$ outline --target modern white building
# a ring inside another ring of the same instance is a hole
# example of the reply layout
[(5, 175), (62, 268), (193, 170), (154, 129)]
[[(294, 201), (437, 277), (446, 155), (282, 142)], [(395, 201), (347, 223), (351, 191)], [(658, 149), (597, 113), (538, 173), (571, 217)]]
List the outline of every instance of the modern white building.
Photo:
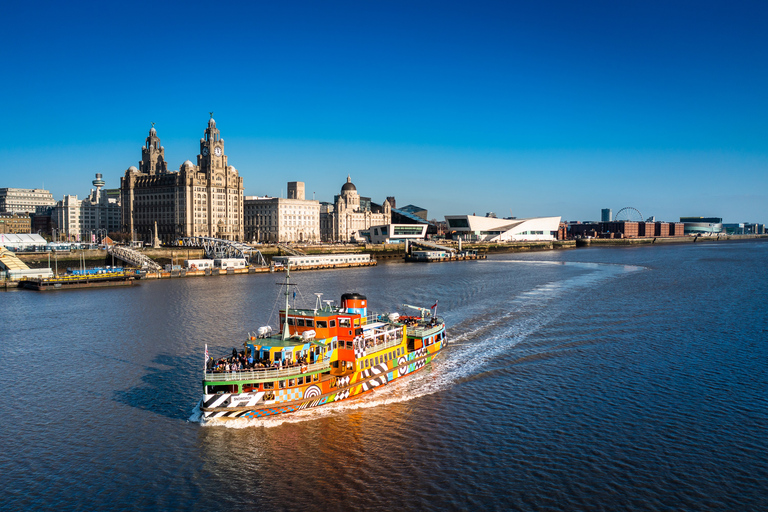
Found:
[(54, 226), (58, 231), (56, 235), (57, 239), (64, 238), (68, 240), (93, 242), (100, 240), (109, 233), (119, 231), (121, 226), (121, 209), (117, 197), (109, 197), (107, 193), (101, 190), (105, 183), (101, 174), (96, 174), (96, 178), (92, 183), (96, 188), (91, 191), (86, 199), (78, 200), (77, 195), (67, 195), (53, 207), (51, 215)]
[(249, 196), (245, 197), (244, 204), (244, 217), (245, 239), (249, 241), (272, 242), (315, 242), (320, 240), (320, 201), (304, 199), (304, 182), (288, 182), (288, 198)]
[(376, 244), (393, 243), (402, 243), (408, 240), (425, 240), (428, 227), (428, 224), (386, 224), (388, 225), (372, 226), (370, 229), (361, 231), (361, 234), (368, 242)]
[(525, 219), (505, 219), (493, 217), (483, 217), (470, 215), (445, 216), (449, 231), (456, 231), (464, 240), (471, 240), (491, 242), (522, 241), (550, 241), (556, 239), (561, 217), (541, 217)]
[(35, 213), (39, 211), (44, 211), (55, 205), (55, 201), (50, 191), (42, 189), (1, 188), (0, 188), (0, 212), (25, 213)]

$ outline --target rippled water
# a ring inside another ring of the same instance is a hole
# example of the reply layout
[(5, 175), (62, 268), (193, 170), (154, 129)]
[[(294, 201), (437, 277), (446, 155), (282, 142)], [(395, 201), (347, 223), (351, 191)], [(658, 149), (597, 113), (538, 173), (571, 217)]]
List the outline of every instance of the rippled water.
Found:
[(391, 311), (403, 303), (431, 305), (437, 298), (452, 344), (426, 369), (360, 400), (305, 412), (295, 417), (201, 426), (195, 420), (205, 343), (214, 355), (229, 353), (246, 334), (274, 317), (278, 275), (262, 275), (147, 282), (133, 288), (40, 293), (17, 291), (1, 294), (3, 391), (0, 462), (5, 488), (0, 510), (122, 510), (126, 509), (241, 510), (393, 509), (434, 510), (768, 510), (768, 376), (767, 242), (748, 242), (499, 255), (484, 261), (446, 264), (384, 264), (374, 268), (294, 274), (308, 303), (317, 291), (337, 300), (344, 291), (367, 294), (372, 311)]

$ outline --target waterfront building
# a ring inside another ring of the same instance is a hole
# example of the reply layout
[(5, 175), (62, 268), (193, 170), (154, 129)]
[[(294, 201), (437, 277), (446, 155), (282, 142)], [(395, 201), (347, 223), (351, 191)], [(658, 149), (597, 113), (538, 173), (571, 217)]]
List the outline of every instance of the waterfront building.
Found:
[(42, 189), (1, 188), (0, 188), (0, 212), (21, 213), (28, 214), (46, 210), (51, 207), (56, 203), (50, 191)]
[(101, 174), (97, 173), (92, 183), (95, 187), (84, 200), (78, 200), (77, 195), (66, 195), (62, 200), (57, 202), (51, 211), (51, 223), (57, 231), (56, 239), (63, 237), (69, 240), (93, 242), (104, 238), (110, 233), (119, 231), (121, 226), (121, 210), (118, 197), (101, 190), (105, 183)]
[(0, 233), (7, 234), (27, 234), (31, 233), (31, 219), (29, 215), (7, 212), (0, 212)]
[(182, 236), (201, 236), (240, 241), (244, 241), (243, 206), (243, 180), (236, 169), (228, 164), (228, 157), (224, 150), (224, 143), (212, 115), (199, 144), (200, 148), (196, 165), (187, 159), (177, 171), (169, 171), (156, 129), (152, 127), (142, 149), (142, 157), (138, 169), (134, 166), (129, 167), (121, 179), (122, 231), (131, 234), (135, 240), (153, 241), (156, 223), (159, 240), (166, 242), (172, 242)]
[(680, 237), (684, 235), (683, 223), (664, 222), (611, 221), (613, 222), (594, 222), (576, 223), (570, 224), (568, 228), (570, 237), (575, 238), (589, 237), (610, 238), (664, 237)]
[(723, 232), (722, 218), (710, 217), (680, 217), (680, 222), (684, 223), (684, 230), (685, 234), (696, 235), (706, 235), (717, 234)]
[(334, 204), (325, 203), (321, 205), (320, 216), (320, 229), (322, 241), (341, 241), (346, 242), (363, 240), (360, 232), (365, 231), (376, 225), (387, 225), (391, 223), (391, 206), (388, 199), (380, 206), (371, 202), (369, 198), (361, 198), (356, 188), (349, 175), (341, 188), (340, 194), (335, 197)]
[(601, 221), (604, 222), (611, 222), (612, 220), (612, 211), (610, 208), (606, 208), (601, 210)]
[(551, 241), (557, 238), (561, 217), (546, 217), (523, 219), (501, 219), (494, 217), (483, 217), (471, 215), (454, 215), (445, 217), (449, 230), (455, 231), (457, 235), (466, 240), (492, 242), (523, 241)]
[(765, 234), (765, 225), (757, 223), (748, 223), (733, 223), (723, 224), (724, 231), (728, 234), (735, 234), (739, 235), (750, 234)]
[(248, 196), (244, 201), (245, 241), (274, 242), (315, 242), (320, 240), (320, 201), (305, 199), (305, 187), (303, 182), (288, 182), (288, 198)]
[(369, 242), (377, 244), (394, 243), (403, 243), (407, 240), (424, 240), (427, 235), (427, 231), (430, 225), (426, 223), (414, 224), (394, 224), (374, 226), (366, 230), (361, 230), (360, 235)]

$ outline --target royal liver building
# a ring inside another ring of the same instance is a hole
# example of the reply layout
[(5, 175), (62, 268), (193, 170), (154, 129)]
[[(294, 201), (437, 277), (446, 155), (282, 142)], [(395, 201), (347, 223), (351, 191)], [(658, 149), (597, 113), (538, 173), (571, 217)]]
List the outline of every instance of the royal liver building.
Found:
[(146, 139), (138, 169), (131, 165), (121, 180), (121, 194), (123, 231), (131, 233), (134, 239), (150, 242), (154, 239), (154, 227), (157, 222), (158, 238), (165, 243), (172, 242), (181, 236), (203, 236), (242, 241), (244, 237), (243, 222), (243, 181), (234, 167), (228, 165), (227, 156), (224, 152), (224, 142), (212, 116), (200, 141), (200, 152), (197, 156), (197, 166), (188, 160), (183, 163), (178, 171), (168, 171), (163, 148), (153, 125)]

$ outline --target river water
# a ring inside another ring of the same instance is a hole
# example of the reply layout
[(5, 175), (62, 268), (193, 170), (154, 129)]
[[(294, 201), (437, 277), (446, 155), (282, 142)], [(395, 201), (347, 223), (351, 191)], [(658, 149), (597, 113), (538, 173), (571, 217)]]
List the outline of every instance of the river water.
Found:
[(368, 296), (370, 312), (394, 311), (402, 303), (437, 306), (447, 323), (451, 346), (421, 372), (359, 400), (304, 412), (292, 418), (204, 426), (195, 420), (206, 343), (212, 356), (224, 356), (248, 334), (276, 317), (279, 274), (155, 281), (128, 288), (50, 292), (13, 291), (0, 294), (2, 384), (0, 469), (4, 480), (1, 510), (505, 510), (768, 510), (768, 306), (768, 242), (754, 241), (495, 255), (484, 261), (437, 264), (386, 263), (373, 268), (294, 273), (299, 289), (297, 304), (313, 304), (315, 291), (338, 301), (342, 292), (357, 291)]

